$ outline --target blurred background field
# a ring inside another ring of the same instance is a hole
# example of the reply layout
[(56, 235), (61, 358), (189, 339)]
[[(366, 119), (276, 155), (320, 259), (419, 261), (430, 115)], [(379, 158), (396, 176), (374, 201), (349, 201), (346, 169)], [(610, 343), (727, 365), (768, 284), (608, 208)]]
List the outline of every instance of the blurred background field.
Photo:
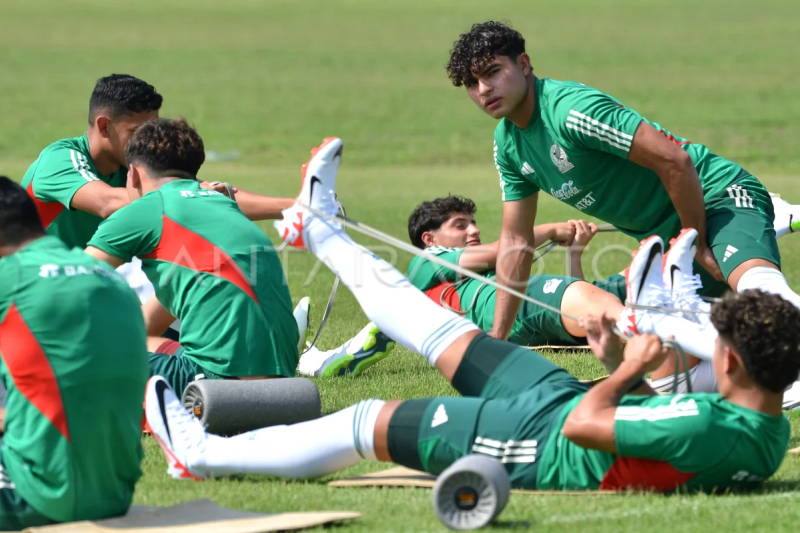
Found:
[[(452, 88), (443, 67), (453, 41), (473, 23), (490, 19), (508, 21), (524, 34), (537, 76), (580, 81), (609, 93), (675, 132), (738, 162), (791, 202), (800, 204), (800, 98), (800, 4), (795, 0), (679, 0), (663, 3), (641, 0), (444, 1), (292, 0), (140, 0), (136, 2), (29, 0), (0, 2), (0, 173), (19, 179), (44, 146), (60, 138), (81, 135), (86, 127), (88, 98), (96, 78), (115, 72), (135, 74), (153, 84), (166, 97), (162, 116), (185, 116), (201, 131), (208, 151), (236, 155), (229, 161), (208, 161), (201, 172), (202, 179), (227, 181), (249, 190), (275, 196), (295, 196), (299, 186), (299, 167), (322, 137), (335, 134), (345, 140), (344, 162), (339, 175), (340, 196), (350, 216), (404, 239), (408, 214), (421, 201), (452, 192), (474, 198), (485, 242), (499, 235), (500, 193), (491, 157), (493, 120), (479, 112), (461, 89)], [(793, 489), (800, 473), (800, 461), (788, 458), (769, 494), (746, 497), (514, 497), (503, 518), (507, 528), (531, 526), (543, 531), (580, 527), (584, 531), (752, 529), (796, 530), (798, 492), (773, 492)], [(427, 491), (329, 489), (319, 482), (288, 482), (250, 477), (180, 484), (166, 477), (161, 453), (146, 439), (145, 475), (135, 496), (137, 503), (167, 504), (203, 496), (225, 505), (261, 511), (351, 509), (365, 514), (361, 521), (336, 530), (438, 531)], [(366, 397), (401, 398), (454, 393), (419, 357), (399, 348), (391, 357), (356, 379), (320, 380), (324, 409), (329, 412)], [(307, 254), (284, 255), (294, 301), (309, 293), (316, 300), (319, 320), (333, 277), (324, 269), (310, 277), (314, 263)], [(348, 292), (343, 289), (320, 345), (331, 348), (357, 332), (366, 320)], [(592, 268), (595, 252), (614, 244), (630, 250), (634, 242), (617, 234), (603, 234), (594, 240), (584, 262), (588, 277), (605, 277), (625, 267), (627, 251), (610, 252)], [(781, 241), (785, 273), (796, 290), (800, 287), (800, 238), (791, 235)], [(579, 215), (547, 196), (540, 201), (539, 221), (559, 221)], [(558, 361), (584, 378), (601, 372), (590, 356), (565, 355)], [(545, 262), (547, 272), (564, 273), (563, 254), (552, 253)], [(411, 257), (382, 252), (404, 269)], [(345, 474), (380, 468), (367, 462)], [(261, 226), (274, 239), (270, 223)]]

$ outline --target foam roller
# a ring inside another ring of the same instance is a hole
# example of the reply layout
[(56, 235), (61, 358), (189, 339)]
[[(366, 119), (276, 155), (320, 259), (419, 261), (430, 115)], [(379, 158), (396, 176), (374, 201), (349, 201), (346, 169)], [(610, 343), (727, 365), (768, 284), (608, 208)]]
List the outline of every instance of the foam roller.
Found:
[(305, 378), (282, 378), (261, 380), (200, 380), (190, 383), (185, 389), (182, 400), (183, 405), (201, 421), (209, 433), (225, 436), (230, 436), (269, 426), (295, 423), (317, 418), (321, 415), (321, 407), (319, 391), (313, 382)]

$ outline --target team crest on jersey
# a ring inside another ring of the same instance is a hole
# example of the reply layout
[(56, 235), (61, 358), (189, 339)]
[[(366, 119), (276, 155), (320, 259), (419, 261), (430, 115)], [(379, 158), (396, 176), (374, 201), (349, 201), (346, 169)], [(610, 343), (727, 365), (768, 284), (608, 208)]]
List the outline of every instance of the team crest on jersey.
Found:
[(556, 143), (554, 143), (550, 151), (551, 159), (554, 164), (558, 168), (561, 173), (565, 173), (574, 168), (573, 164), (569, 162), (566, 154), (564, 150)]

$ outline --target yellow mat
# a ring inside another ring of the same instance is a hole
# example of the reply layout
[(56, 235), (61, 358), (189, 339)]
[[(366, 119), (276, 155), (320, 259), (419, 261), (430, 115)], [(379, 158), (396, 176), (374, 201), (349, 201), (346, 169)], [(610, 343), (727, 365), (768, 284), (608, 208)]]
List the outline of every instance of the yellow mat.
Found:
[[(329, 482), (329, 486), (344, 488), (361, 487), (406, 487), (431, 488), (435, 487), (436, 477), (430, 474), (402, 467), (395, 467), (386, 470), (346, 479), (336, 480)], [(543, 495), (611, 495), (620, 493), (613, 491), (553, 491), (547, 490), (537, 491), (514, 489), (511, 493), (520, 494)]]
[(263, 514), (232, 510), (221, 507), (208, 500), (197, 500), (170, 507), (158, 507), (132, 506), (128, 513), (122, 517), (93, 521), (83, 521), (24, 529), (25, 532), (62, 533), (204, 533), (210, 531), (230, 533), (258, 533), (278, 531), (289, 531), (325, 525), (336, 521), (360, 518), (360, 512), (320, 512)]

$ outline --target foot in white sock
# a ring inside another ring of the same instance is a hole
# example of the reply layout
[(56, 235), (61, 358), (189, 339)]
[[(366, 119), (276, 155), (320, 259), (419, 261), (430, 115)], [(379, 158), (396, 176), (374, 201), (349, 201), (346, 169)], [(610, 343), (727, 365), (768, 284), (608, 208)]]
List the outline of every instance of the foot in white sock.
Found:
[(370, 251), (352, 241), (337, 222), (314, 215), (302, 206), (307, 199), (309, 206), (333, 216), (337, 210), (335, 203), (335, 175), (339, 165), (342, 141), (335, 139), (323, 145), (309, 162), (307, 176), (318, 177), (319, 186), (309, 187), (310, 179), (305, 179), (297, 205), (283, 212), (285, 219), (275, 224), (285, 242), (307, 249), (328, 266), (352, 292), (366, 314), (386, 336), (409, 349), (424, 356), (434, 366), (438, 358), (453, 342), (465, 333), (479, 329), (476, 325), (462, 317), (435, 304), (421, 292), (412, 286), (406, 277), (391, 265)]
[(310, 316), (311, 302), (310, 297), (305, 297), (300, 300), (295, 308), (293, 313), (298, 329), (299, 336), (298, 345), (298, 353), (302, 354), (305, 349), (310, 329)]
[(207, 435), (200, 422), (186, 410), (166, 381), (161, 376), (154, 376), (147, 382), (145, 400), (146, 428), (160, 445), (167, 459), (168, 465), (168, 473), (177, 479), (190, 479), (199, 480), (207, 477), (206, 473), (194, 466), (194, 459), (203, 454)]
[(370, 322), (354, 337), (339, 347), (325, 352), (312, 347), (301, 356), (297, 370), (298, 374), (317, 377), (352, 376), (357, 376), (367, 368), (385, 358), (393, 350), (395, 343), (380, 331), (374, 322)]

